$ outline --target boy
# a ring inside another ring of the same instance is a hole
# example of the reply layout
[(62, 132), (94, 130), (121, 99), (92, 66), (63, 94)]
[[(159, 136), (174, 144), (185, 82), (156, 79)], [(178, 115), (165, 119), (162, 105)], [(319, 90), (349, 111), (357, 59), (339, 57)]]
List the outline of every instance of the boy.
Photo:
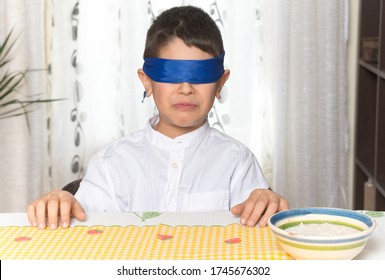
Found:
[(143, 129), (117, 140), (94, 156), (90, 161), (87, 171), (75, 196), (65, 191), (55, 190), (31, 203), (27, 210), (29, 220), (31, 224), (41, 229), (46, 227), (46, 215), (51, 229), (57, 229), (59, 215), (62, 228), (69, 227), (70, 215), (80, 220), (85, 220), (85, 212), (122, 211), (144, 212), (149, 211), (231, 211), (234, 215), (238, 215), (242, 224), (249, 226), (265, 226), (269, 217), (274, 213), (288, 208), (287, 201), (269, 189), (254, 155), (241, 143), (209, 126), (207, 116), (216, 98), (220, 98), (221, 89), (229, 77), (230, 71), (223, 68), (224, 49), (220, 32), (214, 21), (201, 9), (189, 6), (172, 8), (162, 13), (153, 23), (147, 33), (143, 69), (138, 69), (138, 75), (145, 89), (145, 97), (153, 96), (159, 114), (149, 120), (147, 126)]

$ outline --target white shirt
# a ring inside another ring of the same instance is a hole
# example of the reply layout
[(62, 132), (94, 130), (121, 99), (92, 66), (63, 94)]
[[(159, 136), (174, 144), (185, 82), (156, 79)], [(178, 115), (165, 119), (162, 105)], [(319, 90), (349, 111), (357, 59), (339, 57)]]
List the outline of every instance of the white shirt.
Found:
[(87, 171), (75, 196), (87, 212), (98, 212), (113, 211), (124, 212), (135, 211), (139, 212), (156, 211), (162, 212), (175, 211), (228, 211), (233, 206), (246, 200), (253, 189), (257, 188), (266, 189), (268, 185), (262, 173), (259, 165), (254, 155), (245, 145), (209, 126), (208, 122), (196, 130), (173, 139), (165, 136), (152, 128), (158, 121), (158, 116), (150, 119), (145, 128), (117, 140), (96, 154), (90, 161)]

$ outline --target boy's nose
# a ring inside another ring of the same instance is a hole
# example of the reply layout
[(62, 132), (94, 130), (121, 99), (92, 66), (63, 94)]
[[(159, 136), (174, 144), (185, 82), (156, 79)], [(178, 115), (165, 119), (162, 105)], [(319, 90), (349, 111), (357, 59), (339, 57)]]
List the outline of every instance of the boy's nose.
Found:
[(190, 83), (184, 82), (182, 84), (181, 82), (179, 89), (178, 88), (178, 93), (186, 95), (192, 94), (194, 93), (194, 89), (192, 85)]

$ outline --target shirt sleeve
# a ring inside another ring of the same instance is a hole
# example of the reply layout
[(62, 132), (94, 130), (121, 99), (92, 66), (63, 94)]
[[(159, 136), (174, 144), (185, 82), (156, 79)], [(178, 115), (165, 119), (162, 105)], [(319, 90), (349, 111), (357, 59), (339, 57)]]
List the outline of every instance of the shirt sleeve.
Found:
[(256, 158), (253, 153), (249, 152), (238, 162), (234, 170), (233, 176), (232, 176), (230, 188), (231, 192), (230, 205), (230, 209), (234, 206), (246, 200), (254, 189), (269, 189), (269, 186), (265, 178), (258, 162)]
[(86, 176), (83, 179), (77, 192), (75, 196), (86, 212), (114, 212), (120, 211), (118, 206), (114, 198), (114, 189), (106, 171), (104, 167), (104, 161), (103, 157), (96, 155), (90, 160), (88, 167)]

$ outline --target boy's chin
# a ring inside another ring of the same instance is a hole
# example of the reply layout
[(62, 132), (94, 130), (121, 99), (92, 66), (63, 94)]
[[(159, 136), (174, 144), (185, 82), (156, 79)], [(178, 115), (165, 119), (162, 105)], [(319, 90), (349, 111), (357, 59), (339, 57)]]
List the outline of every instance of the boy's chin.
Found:
[(176, 121), (176, 126), (180, 127), (181, 129), (194, 130), (197, 128), (198, 128), (204, 124), (206, 120), (206, 118), (197, 120), (196, 121), (192, 121), (190, 117), (190, 119), (186, 119), (180, 118), (182, 119), (178, 119), (177, 123)]

